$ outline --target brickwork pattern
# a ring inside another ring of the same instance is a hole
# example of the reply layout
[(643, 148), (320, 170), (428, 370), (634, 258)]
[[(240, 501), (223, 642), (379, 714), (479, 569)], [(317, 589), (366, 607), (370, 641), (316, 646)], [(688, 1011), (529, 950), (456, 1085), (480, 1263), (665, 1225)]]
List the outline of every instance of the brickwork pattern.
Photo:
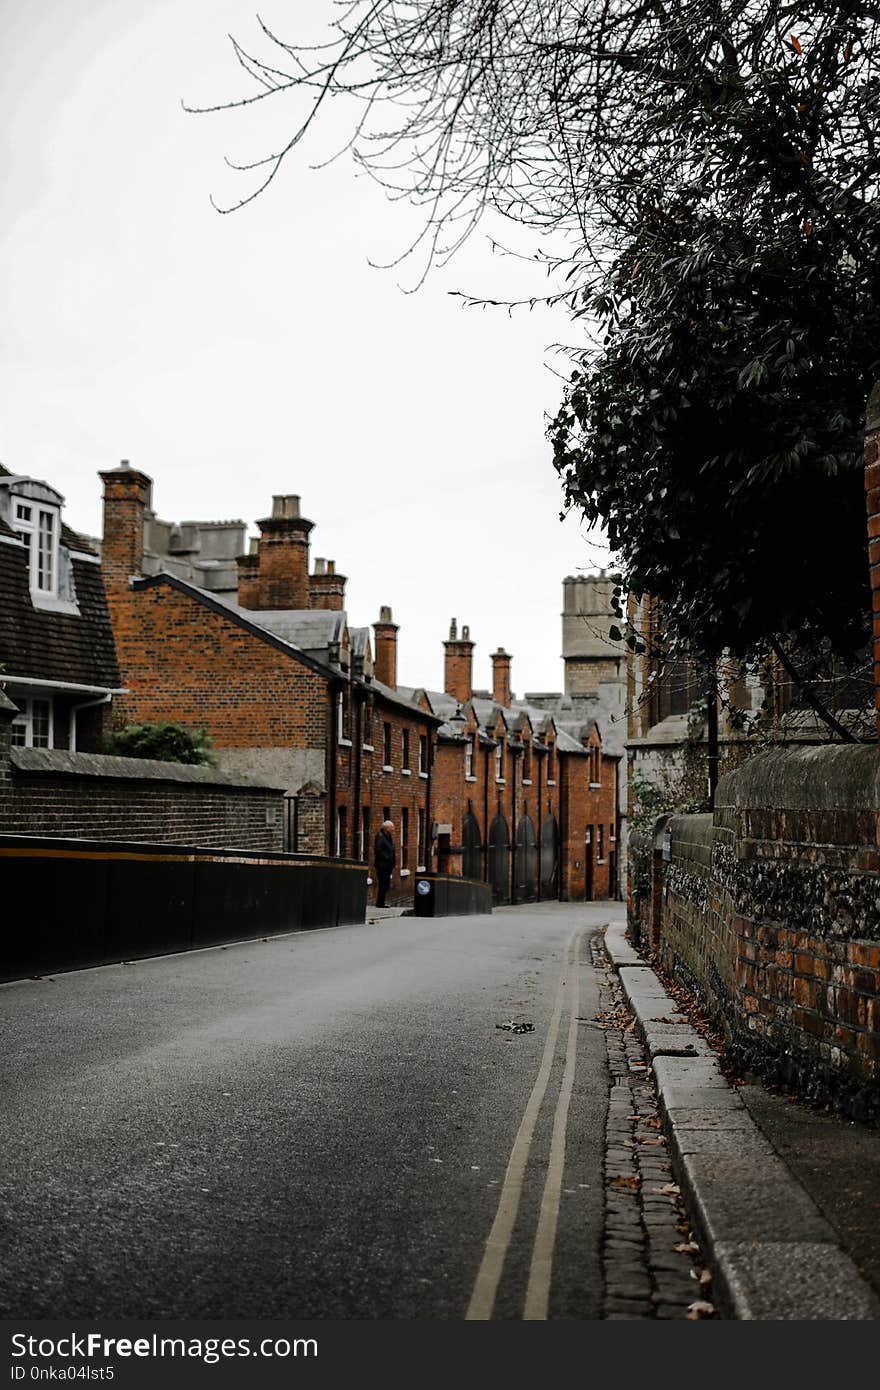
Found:
[(281, 793), (268, 789), (253, 789), (84, 777), (23, 776), (15, 772), (5, 795), (0, 792), (0, 820), (4, 833), (158, 843), (259, 850), (284, 850)]
[[(432, 726), (415, 715), (408, 716), (402, 707), (376, 700), (363, 706), (359, 749), (356, 725), (351, 726), (352, 739), (338, 748), (336, 772), (336, 806), (345, 809), (346, 847), (342, 851), (369, 864), (374, 881), (373, 844), (387, 809), (395, 827), (396, 862), (392, 882), (386, 901), (390, 905), (407, 905), (412, 901), (414, 877), (419, 867), (431, 867), (419, 855), (419, 811), (423, 813), (426, 843), (430, 832), (429, 820), (437, 818), (429, 803), (429, 784)], [(426, 739), (427, 755), (422, 776), (419, 767), (420, 738)], [(390, 763), (385, 763), (385, 724), (390, 726)], [(407, 842), (404, 856), (402, 841), (403, 810), (407, 813)], [(365, 809), (369, 813), (366, 843), (362, 843), (362, 819)], [(408, 767), (404, 767), (404, 731), (408, 736)], [(370, 890), (375, 899), (376, 882)]]

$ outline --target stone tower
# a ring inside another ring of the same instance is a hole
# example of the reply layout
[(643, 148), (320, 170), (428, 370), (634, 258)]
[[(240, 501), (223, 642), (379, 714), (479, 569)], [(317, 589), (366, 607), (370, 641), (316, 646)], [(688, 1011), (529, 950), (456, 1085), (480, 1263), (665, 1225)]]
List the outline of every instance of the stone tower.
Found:
[(613, 613), (611, 604), (614, 582), (603, 570), (598, 575), (568, 576), (563, 581), (562, 650), (564, 669), (565, 693), (571, 695), (597, 694), (599, 681), (624, 680), (626, 671), (626, 649), (623, 641), (612, 641), (608, 635), (610, 627), (621, 622)]

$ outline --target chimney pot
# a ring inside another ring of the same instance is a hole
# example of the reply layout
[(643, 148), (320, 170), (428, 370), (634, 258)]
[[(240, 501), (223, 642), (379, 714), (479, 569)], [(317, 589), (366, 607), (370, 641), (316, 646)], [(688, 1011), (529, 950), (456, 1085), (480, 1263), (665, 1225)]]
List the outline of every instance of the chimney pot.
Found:
[(286, 495), (273, 495), (272, 519), (291, 518), (300, 518), (300, 499), (299, 495), (288, 494)]

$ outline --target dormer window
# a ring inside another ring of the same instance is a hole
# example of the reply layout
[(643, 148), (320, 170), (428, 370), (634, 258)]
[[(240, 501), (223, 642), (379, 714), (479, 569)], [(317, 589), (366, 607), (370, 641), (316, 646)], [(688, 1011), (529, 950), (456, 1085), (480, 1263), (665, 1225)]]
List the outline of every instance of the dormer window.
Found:
[(58, 594), (60, 524), (58, 511), (34, 500), (13, 498), (12, 525), (23, 541), (28, 552), (30, 585), (32, 591), (51, 596)]

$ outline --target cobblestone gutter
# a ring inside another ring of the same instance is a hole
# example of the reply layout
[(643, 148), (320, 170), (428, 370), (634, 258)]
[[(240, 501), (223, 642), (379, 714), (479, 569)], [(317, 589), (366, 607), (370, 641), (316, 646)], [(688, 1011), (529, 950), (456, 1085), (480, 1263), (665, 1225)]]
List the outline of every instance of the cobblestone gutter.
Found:
[(591, 951), (599, 982), (600, 1012), (597, 1021), (604, 1030), (611, 1081), (606, 1137), (605, 1178), (606, 1222), (603, 1252), (605, 1283), (605, 1316), (609, 1319), (692, 1319), (715, 1316), (710, 1297), (711, 1276), (704, 1263), (674, 1178), (658, 1107), (658, 1095), (648, 1070), (644, 1045), (635, 1028), (635, 1018), (627, 1005), (623, 991), (599, 938), (594, 938)]

